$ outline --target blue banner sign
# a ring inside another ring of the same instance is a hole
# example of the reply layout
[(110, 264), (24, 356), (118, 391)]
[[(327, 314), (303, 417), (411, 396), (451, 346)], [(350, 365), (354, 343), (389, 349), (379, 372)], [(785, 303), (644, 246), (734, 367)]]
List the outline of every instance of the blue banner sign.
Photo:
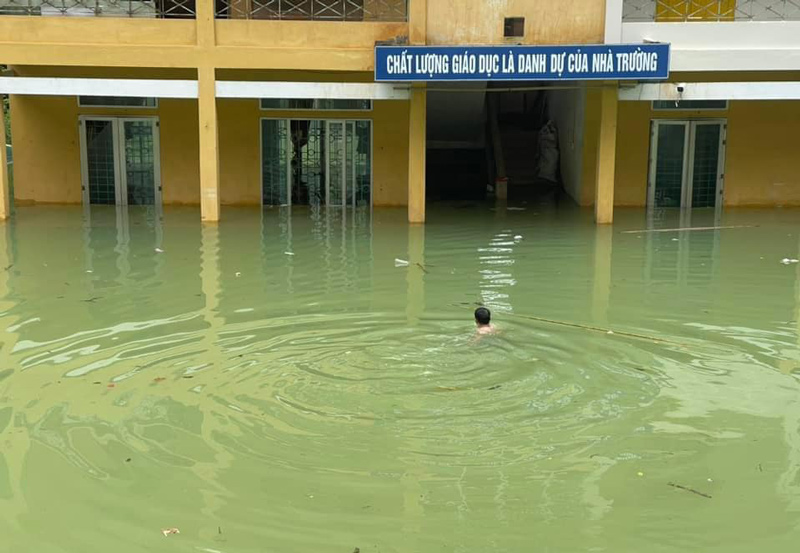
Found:
[(375, 80), (392, 82), (405, 81), (518, 81), (605, 80), (666, 80), (669, 75), (670, 44), (610, 44), (604, 45), (561, 46), (377, 46), (375, 54)]

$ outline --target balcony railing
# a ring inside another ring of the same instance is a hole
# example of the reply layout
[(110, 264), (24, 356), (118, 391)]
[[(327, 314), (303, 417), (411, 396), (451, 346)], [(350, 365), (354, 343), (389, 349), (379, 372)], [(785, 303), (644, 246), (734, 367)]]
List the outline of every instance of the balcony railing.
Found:
[(338, 21), (364, 21), (403, 22), (407, 21), (407, 8), (408, 0), (216, 0), (217, 18), (232, 19), (297, 20)]
[(706, 21), (800, 21), (800, 0), (624, 0), (623, 22), (683, 22)]
[[(214, 2), (216, 17), (222, 19), (305, 20), (330, 21), (363, 21), (406, 22), (408, 0), (200, 0)], [(0, 0), (0, 15), (55, 16), (93, 16), (159, 18), (196, 18), (196, 0)]]
[(0, 0), (0, 15), (57, 16), (95, 16), (118, 17), (163, 18), (170, 19), (174, 18), (189, 19), (195, 18), (195, 0)]

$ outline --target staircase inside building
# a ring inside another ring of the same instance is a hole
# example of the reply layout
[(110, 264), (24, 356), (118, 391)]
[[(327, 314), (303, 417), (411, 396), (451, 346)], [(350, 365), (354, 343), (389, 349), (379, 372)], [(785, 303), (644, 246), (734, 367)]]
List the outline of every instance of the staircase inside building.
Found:
[(491, 141), (499, 140), (499, 145), (490, 144), (495, 157), (501, 152), (503, 158), (501, 163), (494, 159), (494, 168), (496, 172), (505, 172), (505, 176), (508, 180), (508, 201), (527, 200), (549, 194), (558, 184), (540, 180), (537, 169), (537, 154), (539, 135), (539, 130), (547, 123), (545, 97), (542, 91), (520, 91), (518, 92), (500, 92), (496, 94), (495, 106), (489, 109), (488, 117), (496, 117), (496, 130), (491, 133), (492, 125), (491, 119), (489, 123), (490, 132), (489, 136)]
[(506, 175), (509, 180), (509, 185), (513, 187), (534, 186), (537, 181), (536, 164), (537, 130), (516, 120), (509, 120), (500, 124), (500, 135), (504, 157), (505, 157)]
[(431, 87), (428, 92), (427, 181), (427, 196), (429, 200), (484, 200), (499, 176), (508, 179), (508, 200), (513, 202), (539, 198), (549, 194), (559, 185), (541, 180), (537, 172), (537, 150), (539, 131), (547, 122), (546, 115), (545, 95), (542, 91), (510, 90), (493, 91), (484, 83), (459, 83), (458, 87), (450, 83), (445, 87)]

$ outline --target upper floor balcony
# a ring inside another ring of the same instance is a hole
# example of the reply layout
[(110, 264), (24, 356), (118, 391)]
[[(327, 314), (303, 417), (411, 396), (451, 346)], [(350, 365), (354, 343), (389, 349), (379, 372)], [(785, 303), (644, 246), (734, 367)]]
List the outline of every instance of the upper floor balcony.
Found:
[(800, 21), (800, 0), (623, 0), (623, 22), (719, 22)]
[(800, 0), (622, 0), (621, 28), (613, 33), (620, 41), (629, 43), (650, 42), (670, 43), (672, 49), (671, 70), (675, 72), (760, 71), (800, 71)]
[[(213, 0), (215, 17), (219, 19), (241, 19), (307, 21), (343, 21), (406, 22), (408, 18), (408, 0)], [(51, 16), (84, 17), (88, 16), (107, 17), (172, 19), (194, 19), (196, 15), (197, 0), (0, 0), (0, 15)]]

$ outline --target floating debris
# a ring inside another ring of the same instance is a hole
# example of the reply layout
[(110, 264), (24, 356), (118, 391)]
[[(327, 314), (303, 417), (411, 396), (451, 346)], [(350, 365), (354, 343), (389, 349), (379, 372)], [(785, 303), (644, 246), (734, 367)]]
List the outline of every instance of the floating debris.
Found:
[(782, 264), (787, 265), (793, 264), (800, 263), (800, 260), (796, 259), (785, 258), (781, 260), (781, 262)]
[(409, 265), (409, 261), (396, 258), (395, 261), (394, 259), (395, 267), (408, 267)]
[(240, 272), (236, 272), (235, 274), (235, 278), (236, 276), (237, 278), (241, 276), (242, 273)]
[(289, 251), (284, 251), (285, 255), (292, 256), (296, 255), (294, 253)]
[(705, 498), (712, 499), (712, 496), (709, 495), (694, 489), (677, 484), (671, 482), (667, 484), (672, 487), (686, 491), (700, 496)]
[(180, 534), (180, 532), (178, 528), (166, 528), (168, 529), (163, 529), (161, 530), (162, 534), (166, 537), (173, 534)]
[(155, 252), (158, 253), (164, 253), (164, 250), (160, 248), (156, 247), (158, 248), (155, 248)]

